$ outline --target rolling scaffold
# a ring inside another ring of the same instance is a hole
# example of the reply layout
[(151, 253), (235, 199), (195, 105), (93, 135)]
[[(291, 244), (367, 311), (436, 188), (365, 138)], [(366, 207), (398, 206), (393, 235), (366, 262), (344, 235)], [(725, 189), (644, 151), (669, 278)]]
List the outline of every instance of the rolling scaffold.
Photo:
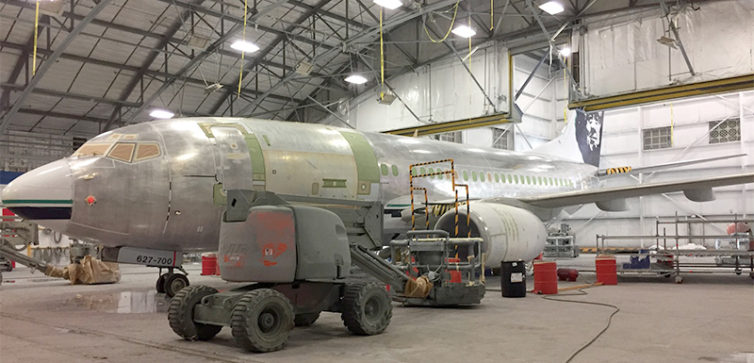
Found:
[[(731, 218), (715, 218), (691, 217), (680, 218), (677, 214), (672, 218), (656, 218), (656, 235), (636, 236), (622, 236), (596, 235), (595, 245), (598, 254), (605, 254), (613, 252), (606, 244), (611, 240), (655, 240), (654, 251), (642, 248), (638, 254), (631, 255), (631, 263), (624, 264), (621, 269), (620, 263), (618, 270), (620, 274), (654, 274), (666, 277), (674, 276), (676, 283), (683, 283), (682, 273), (727, 273), (732, 268), (734, 273), (741, 275), (744, 269), (749, 269), (749, 276), (754, 280), (754, 237), (750, 233), (716, 234), (710, 234), (692, 235), (691, 233), (681, 234), (679, 226), (683, 224), (692, 225), (725, 224), (752, 223), (754, 219), (746, 219), (734, 214)], [(686, 248), (679, 242), (683, 240), (688, 241), (696, 240), (709, 241), (717, 241), (712, 249), (706, 247), (697, 249)], [(715, 262), (696, 262), (682, 261), (681, 258), (696, 258), (699, 257), (715, 257)], [(675, 234), (668, 234), (667, 229), (663, 227), (661, 232), (660, 225), (673, 225)], [(719, 240), (725, 240), (729, 242), (728, 246), (720, 245)], [(655, 262), (650, 262), (651, 258), (655, 258)]]

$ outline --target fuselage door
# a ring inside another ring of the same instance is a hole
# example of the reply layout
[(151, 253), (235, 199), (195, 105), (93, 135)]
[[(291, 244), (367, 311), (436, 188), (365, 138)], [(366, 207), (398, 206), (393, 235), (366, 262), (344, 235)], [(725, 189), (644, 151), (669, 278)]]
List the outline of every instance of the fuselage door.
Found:
[(220, 163), (218, 172), (218, 176), (223, 185), (223, 190), (253, 190), (253, 170), (249, 152), (245, 140), (244, 135), (237, 128), (230, 126), (215, 126), (211, 128), (220, 154)]

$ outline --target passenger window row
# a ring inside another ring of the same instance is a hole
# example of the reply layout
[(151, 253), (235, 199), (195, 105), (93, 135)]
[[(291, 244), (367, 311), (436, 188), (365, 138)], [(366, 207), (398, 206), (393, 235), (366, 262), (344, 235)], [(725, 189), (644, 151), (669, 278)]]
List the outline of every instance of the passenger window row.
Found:
[[(537, 176), (486, 172), (472, 171), (462, 170), (463, 181), (469, 181), (470, 177), (473, 182), (490, 182), (512, 184), (551, 186), (561, 186), (574, 187), (573, 180), (557, 177)], [(449, 171), (449, 169), (426, 167), (412, 168), (413, 176), (438, 173), (445, 171)], [(382, 175), (387, 177), (390, 173), (391, 168), (393, 176), (398, 176), (398, 169), (395, 164), (390, 168), (384, 163), (380, 165)], [(427, 177), (431, 179), (444, 179), (451, 180), (449, 173), (442, 175), (432, 175)], [(456, 177), (458, 181), (458, 175)]]

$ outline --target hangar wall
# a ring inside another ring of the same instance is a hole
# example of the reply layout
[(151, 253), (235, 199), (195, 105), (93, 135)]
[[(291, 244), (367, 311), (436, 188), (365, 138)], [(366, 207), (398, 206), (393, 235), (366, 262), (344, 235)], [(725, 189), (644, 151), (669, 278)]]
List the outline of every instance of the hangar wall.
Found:
[[(695, 179), (754, 171), (754, 91), (717, 95), (606, 111), (603, 133), (603, 148), (600, 167), (631, 166), (648, 166), (682, 160), (689, 160), (739, 154), (747, 156), (700, 164), (641, 175), (637, 178), (618, 176), (611, 179), (607, 185), (635, 184), (639, 182), (650, 183), (671, 180)], [(655, 235), (655, 217), (672, 217), (677, 212), (682, 216), (688, 215), (723, 216), (734, 212), (751, 216), (754, 212), (754, 188), (750, 185), (715, 188), (716, 201), (699, 203), (689, 201), (680, 192), (628, 199), (629, 210), (618, 213), (601, 212), (593, 205), (587, 205), (573, 215), (563, 218), (563, 222), (572, 224), (576, 233), (577, 244), (584, 246), (593, 246), (596, 234), (621, 235)], [(667, 148), (644, 151), (642, 130), (670, 127), (672, 123), (672, 145)], [(710, 130), (717, 122), (740, 120), (740, 141), (710, 143)], [(707, 234), (724, 234), (726, 225), (710, 225)], [(641, 241), (622, 241), (619, 245), (626, 246), (654, 243), (654, 239)], [(682, 225), (680, 234), (698, 235), (701, 231), (698, 226), (690, 230)]]
[[(350, 101), (339, 110), (353, 127), (366, 131), (382, 131), (394, 128), (414, 126), (431, 122), (448, 121), (494, 113), (495, 108), (500, 112), (507, 112), (508, 74), (508, 66), (507, 49), (494, 43), (479, 48), (465, 63), (469, 67), (491, 100), (495, 103), (494, 108), (476, 85), (457, 57), (451, 56), (437, 62), (417, 68), (414, 72), (406, 73), (388, 81), (396, 91), (401, 100), (395, 100), (391, 105), (380, 104), (376, 101), (379, 97), (379, 85)], [(463, 56), (468, 55), (468, 49), (458, 51)], [(419, 118), (412, 115), (408, 108)], [(327, 122), (333, 121), (331, 116)]]
[(754, 72), (754, 9), (754, 1), (718, 1), (714, 2), (702, 2), (688, 6), (676, 18), (680, 38), (696, 74), (691, 74), (679, 49), (673, 49), (656, 41), (663, 36), (673, 38), (668, 22), (657, 9), (626, 16), (609, 16), (590, 19), (585, 22), (586, 32), (575, 42), (584, 55), (582, 67), (583, 73), (582, 86), (587, 94), (594, 97), (601, 97), (619, 93), (656, 88), (674, 84), (689, 83), (735, 76)]

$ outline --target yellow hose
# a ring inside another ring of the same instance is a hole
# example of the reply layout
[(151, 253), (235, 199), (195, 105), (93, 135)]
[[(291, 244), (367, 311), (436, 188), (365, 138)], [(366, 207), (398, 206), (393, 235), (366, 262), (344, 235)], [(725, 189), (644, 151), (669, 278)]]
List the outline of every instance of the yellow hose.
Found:
[(34, 45), (33, 54), (32, 71), (32, 75), (35, 75), (36, 69), (36, 57), (37, 53), (38, 35), (38, 31), (39, 9), (39, 1), (36, 2), (35, 12), (34, 35)]
[[(237, 92), (237, 96), (240, 97), (242, 83), (243, 77), (244, 59), (245, 51), (241, 51), (241, 61), (239, 73), (239, 79)], [(247, 22), (247, 18), (248, 0), (244, 0), (244, 15), (242, 35), (242, 40), (245, 41), (245, 35)]]
[(442, 39), (437, 40), (433, 38), (430, 34), (426, 24), (424, 24), (424, 30), (429, 39), (434, 43), (439, 43), (445, 41), (451, 32), (455, 21), (460, 0), (457, 0), (457, 1), (454, 6), (454, 13), (449, 27)]

